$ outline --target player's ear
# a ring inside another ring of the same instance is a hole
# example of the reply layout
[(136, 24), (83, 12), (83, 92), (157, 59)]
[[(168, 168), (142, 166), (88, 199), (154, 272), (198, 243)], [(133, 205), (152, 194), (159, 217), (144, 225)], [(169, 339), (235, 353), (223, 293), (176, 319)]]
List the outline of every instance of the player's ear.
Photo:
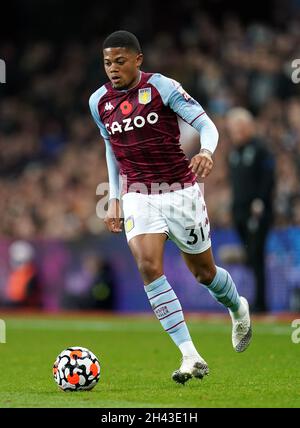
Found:
[(136, 58), (136, 63), (137, 67), (140, 67), (142, 65), (143, 61), (143, 54), (141, 53), (139, 53)]

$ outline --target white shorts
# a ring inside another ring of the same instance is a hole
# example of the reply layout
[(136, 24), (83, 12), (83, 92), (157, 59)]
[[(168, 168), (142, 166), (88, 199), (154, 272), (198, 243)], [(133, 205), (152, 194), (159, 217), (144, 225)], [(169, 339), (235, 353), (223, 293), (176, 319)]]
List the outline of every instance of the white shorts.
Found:
[(159, 233), (164, 233), (184, 252), (192, 254), (196, 254), (206, 251), (211, 245), (209, 220), (204, 199), (198, 183), (184, 189), (162, 194), (152, 195), (130, 192), (122, 196), (123, 205), (125, 230), (128, 243), (135, 236), (142, 234)]

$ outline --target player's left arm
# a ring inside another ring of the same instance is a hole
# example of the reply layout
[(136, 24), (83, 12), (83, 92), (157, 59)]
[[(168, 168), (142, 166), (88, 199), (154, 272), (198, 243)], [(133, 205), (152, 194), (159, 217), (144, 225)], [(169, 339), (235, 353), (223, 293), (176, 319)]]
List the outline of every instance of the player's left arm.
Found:
[(204, 178), (208, 176), (211, 171), (213, 167), (213, 161), (212, 156), (214, 152), (218, 142), (218, 132), (216, 127), (210, 118), (204, 112), (203, 119), (200, 124), (197, 124), (197, 127), (192, 125), (192, 126), (199, 131), (201, 144), (201, 148), (199, 153), (192, 158), (189, 166), (195, 174), (199, 177)]
[(198, 102), (191, 97), (182, 87), (179, 83), (160, 74), (157, 74), (152, 77), (150, 81), (159, 91), (165, 105), (167, 105), (179, 116), (186, 122), (195, 128), (199, 132), (200, 136), (201, 148), (198, 154), (192, 158), (189, 166), (198, 177), (204, 178), (208, 176), (213, 167), (213, 161), (212, 156), (217, 146), (219, 134), (215, 125)]
[(209, 175), (213, 167), (213, 161), (212, 156), (217, 146), (219, 134), (215, 125), (211, 119), (207, 115), (202, 106), (185, 91), (180, 84), (176, 82), (175, 85), (175, 90), (172, 90), (169, 100), (169, 106), (184, 120), (192, 126), (199, 132), (201, 148), (198, 154), (197, 154), (192, 158), (189, 166), (196, 175), (200, 178), (204, 178)]

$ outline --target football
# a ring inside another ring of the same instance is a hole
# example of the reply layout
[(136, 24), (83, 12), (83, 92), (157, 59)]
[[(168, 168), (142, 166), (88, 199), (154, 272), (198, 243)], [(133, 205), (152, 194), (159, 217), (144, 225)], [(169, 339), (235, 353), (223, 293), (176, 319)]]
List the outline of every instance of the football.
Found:
[(85, 348), (77, 346), (78, 347), (70, 347), (60, 353), (55, 360), (53, 367), (53, 372), (54, 380), (63, 391), (72, 391), (91, 390), (96, 385), (100, 378), (100, 363), (97, 357), (89, 350)]

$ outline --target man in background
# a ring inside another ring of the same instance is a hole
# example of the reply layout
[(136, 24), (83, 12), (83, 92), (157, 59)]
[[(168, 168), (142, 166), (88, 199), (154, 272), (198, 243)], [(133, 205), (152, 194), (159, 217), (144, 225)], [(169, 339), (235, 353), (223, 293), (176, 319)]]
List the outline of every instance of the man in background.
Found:
[(24, 307), (29, 308), (37, 308), (41, 306), (41, 296), (38, 275), (35, 260), (35, 251), (32, 245), (25, 241), (14, 241), (9, 248), (9, 259), (11, 270), (7, 283), (5, 293), (5, 306), (13, 308), (20, 308)]
[(234, 108), (227, 113), (226, 124), (230, 140), (233, 146), (229, 156), (229, 169), (233, 200), (232, 207), (233, 222), (245, 247), (248, 266), (253, 270), (255, 281), (255, 299), (253, 308), (254, 312), (265, 312), (267, 308), (265, 297), (265, 243), (272, 221), (272, 194), (274, 186), (274, 173), (275, 163), (272, 155), (267, 149), (262, 140), (255, 135), (255, 121), (250, 112), (242, 108)]

